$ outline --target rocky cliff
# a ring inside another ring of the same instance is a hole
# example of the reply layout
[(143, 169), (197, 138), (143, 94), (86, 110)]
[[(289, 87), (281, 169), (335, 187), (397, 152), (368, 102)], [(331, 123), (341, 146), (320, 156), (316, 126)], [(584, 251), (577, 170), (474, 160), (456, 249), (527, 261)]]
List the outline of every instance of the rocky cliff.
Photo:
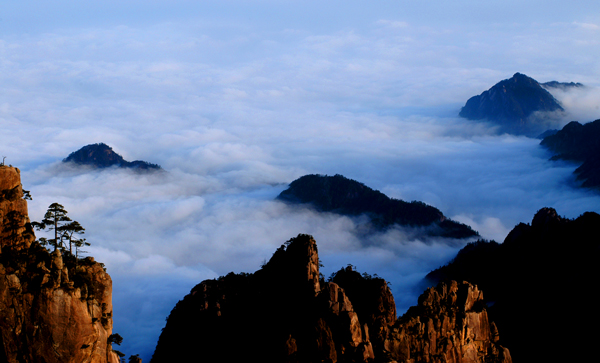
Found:
[(435, 288), (429, 288), (419, 299), (418, 305), (412, 308), (393, 325), (384, 344), (385, 349), (394, 361), (403, 362), (443, 362), (447, 363), (496, 362), (512, 362), (509, 350), (498, 344), (499, 338), (498, 330), (495, 324), (489, 320), (482, 293), (477, 287), (466, 282), (458, 283), (454, 280), (447, 283), (441, 283)]
[(234, 362), (257, 359), (263, 362), (475, 362), (511, 362), (510, 353), (498, 344), (497, 328), (489, 322), (480, 291), (473, 285), (452, 283), (428, 290), (419, 300), (419, 306), (411, 309), (404, 317), (397, 320), (394, 299), (384, 279), (357, 272), (350, 266), (337, 272), (326, 282), (319, 274), (318, 250), (314, 239), (307, 235), (300, 235), (283, 244), (261, 269), (252, 274), (229, 274), (214, 280), (206, 280), (199, 284), (176, 305), (168, 318), (152, 359), (154, 363), (179, 361)]
[(102, 265), (91, 258), (77, 260), (70, 254), (61, 254), (60, 250), (50, 253), (37, 242), (29, 221), (26, 202), (23, 198), (19, 169), (0, 165), (0, 237), (1, 241), (0, 266), (0, 362), (18, 362), (63, 363), (67, 362), (114, 363), (119, 362), (118, 356), (114, 353), (108, 339), (112, 332), (112, 282)]

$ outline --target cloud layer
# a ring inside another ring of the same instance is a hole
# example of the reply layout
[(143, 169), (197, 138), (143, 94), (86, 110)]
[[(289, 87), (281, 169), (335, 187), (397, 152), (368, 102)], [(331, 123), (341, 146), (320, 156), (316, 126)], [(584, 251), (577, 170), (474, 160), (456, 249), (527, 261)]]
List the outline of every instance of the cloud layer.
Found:
[[(465, 242), (412, 240), (410, 231), (399, 229), (364, 237), (350, 218), (289, 206), (273, 200), (292, 180), (307, 173), (342, 174), (398, 199), (423, 201), (440, 209), (445, 215), (473, 226), (483, 237), (501, 241), (515, 224), (529, 221), (537, 210), (548, 205), (570, 219), (588, 210), (599, 211), (600, 197), (588, 191), (574, 188), (573, 165), (547, 161), (550, 156), (538, 146), (539, 140), (494, 134), (492, 126), (456, 118), (464, 101), (519, 71), (543, 82), (552, 80), (582, 82), (587, 89), (555, 94), (568, 111), (559, 122), (597, 120), (600, 79), (598, 29), (598, 3), (556, 8), (528, 3), (532, 8), (454, 2), (451, 8), (442, 1), (432, 7), (418, 3), (363, 5), (358, 2), (235, 1), (205, 2), (108, 2), (84, 6), (65, 0), (50, 8), (38, 1), (29, 11), (18, 4), (7, 5), (0, 26), (0, 113), (2, 156), (22, 170), (22, 182), (35, 198), (28, 203), (32, 220), (40, 220), (49, 204), (59, 201), (86, 229), (90, 254), (105, 263), (114, 281), (115, 330), (125, 338), (121, 351), (149, 360), (169, 309), (199, 281), (234, 271), (254, 272), (286, 240), (300, 233), (311, 233), (317, 241), (326, 276), (349, 263), (390, 280), (400, 312), (416, 302), (421, 278), (431, 269), (447, 262)], [(124, 170), (78, 170), (61, 165), (60, 160), (84, 145), (104, 141), (128, 160), (144, 160), (161, 165), (168, 173), (143, 175)]]

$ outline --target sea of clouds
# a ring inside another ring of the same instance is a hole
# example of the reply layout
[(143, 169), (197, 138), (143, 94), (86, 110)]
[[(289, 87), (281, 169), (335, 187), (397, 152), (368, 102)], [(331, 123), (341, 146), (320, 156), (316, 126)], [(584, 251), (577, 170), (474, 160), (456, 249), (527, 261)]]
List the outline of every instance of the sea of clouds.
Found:
[[(529, 221), (541, 207), (554, 207), (558, 213), (572, 219), (587, 211), (600, 212), (600, 196), (588, 190), (578, 189), (573, 164), (549, 161), (551, 154), (539, 147), (539, 140), (496, 133), (492, 125), (457, 118), (461, 106), (470, 97), (519, 71), (540, 81), (584, 82), (586, 88), (553, 92), (566, 111), (556, 116), (557, 128), (573, 120), (584, 122), (600, 118), (599, 19), (565, 8), (560, 18), (546, 8), (521, 14), (494, 3), (488, 7), (458, 1), (452, 9), (441, 3), (425, 17), (422, 5), (371, 5), (368, 10), (355, 1), (322, 5), (316, 2), (240, 1), (207, 2), (203, 5), (183, 1), (174, 6), (157, 0), (138, 12), (134, 1), (86, 7), (64, 0), (54, 9), (40, 3), (28, 13), (12, 3), (0, 22), (0, 146), (7, 163), (20, 168), (23, 185), (34, 196), (29, 206), (31, 220), (40, 220), (49, 204), (59, 202), (85, 227), (89, 254), (105, 264), (113, 280), (114, 330), (125, 338), (120, 349), (128, 355), (138, 353), (148, 362), (170, 309), (198, 282), (231, 272), (254, 272), (284, 242), (302, 232), (316, 237), (325, 277), (347, 264), (390, 281), (400, 314), (416, 302), (425, 273), (448, 262), (467, 241), (416, 239), (412, 230), (398, 228), (365, 236), (355, 219), (284, 204), (273, 199), (293, 180), (305, 174), (342, 174), (398, 199), (423, 201), (440, 209), (446, 216), (474, 227), (483, 238), (501, 241), (516, 224)], [(65, 166), (61, 160), (84, 145), (103, 141), (129, 161), (140, 159), (161, 165), (166, 172), (145, 174), (120, 169), (95, 170)], [(481, 18), (466, 17), (477, 9)]]

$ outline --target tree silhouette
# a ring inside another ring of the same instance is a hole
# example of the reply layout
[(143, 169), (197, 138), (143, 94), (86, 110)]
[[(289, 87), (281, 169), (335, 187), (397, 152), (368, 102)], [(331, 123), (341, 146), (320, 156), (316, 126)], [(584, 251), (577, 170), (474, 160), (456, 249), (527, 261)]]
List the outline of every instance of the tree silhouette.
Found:
[(84, 234), (85, 230), (79, 222), (71, 220), (67, 215), (68, 213), (62, 205), (57, 203), (53, 203), (49, 206), (42, 222), (31, 222), (32, 226), (38, 230), (50, 231), (54, 231), (54, 238), (41, 238), (37, 241), (44, 246), (48, 245), (53, 246), (55, 250), (59, 248), (63, 251), (66, 251), (66, 243), (68, 243), (68, 251), (71, 255), (74, 246), (77, 254), (74, 255), (78, 256), (79, 248), (91, 245), (83, 238), (78, 238), (77, 236)]
[(85, 239), (77, 238), (76, 235), (80, 235), (85, 233), (85, 229), (81, 226), (79, 222), (75, 221), (71, 221), (70, 223), (64, 225), (61, 229), (63, 231), (62, 238), (68, 242), (69, 246), (69, 253), (73, 254), (72, 253), (73, 246), (75, 246), (77, 252), (78, 247), (82, 247), (84, 245), (89, 245), (89, 243), (85, 242)]
[(63, 227), (72, 220), (67, 216), (67, 212), (61, 204), (56, 203), (52, 203), (48, 208), (43, 220), (40, 222), (32, 222), (32, 225), (38, 230), (43, 230), (54, 231), (54, 239), (40, 239), (40, 243), (44, 242), (54, 247), (54, 251), (59, 248), (64, 251), (63, 236)]

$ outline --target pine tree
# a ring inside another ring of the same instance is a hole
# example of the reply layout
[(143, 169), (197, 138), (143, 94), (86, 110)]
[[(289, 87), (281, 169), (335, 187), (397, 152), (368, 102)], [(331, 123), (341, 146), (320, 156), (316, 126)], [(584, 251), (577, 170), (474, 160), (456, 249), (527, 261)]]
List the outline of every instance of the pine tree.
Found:
[(67, 212), (61, 204), (56, 203), (52, 203), (48, 208), (43, 220), (40, 222), (32, 222), (32, 226), (39, 230), (43, 230), (54, 231), (54, 239), (44, 239), (40, 238), (40, 243), (44, 245), (47, 244), (54, 247), (54, 251), (58, 248), (64, 250), (65, 248), (63, 243), (64, 233), (63, 227), (72, 220), (67, 216)]

